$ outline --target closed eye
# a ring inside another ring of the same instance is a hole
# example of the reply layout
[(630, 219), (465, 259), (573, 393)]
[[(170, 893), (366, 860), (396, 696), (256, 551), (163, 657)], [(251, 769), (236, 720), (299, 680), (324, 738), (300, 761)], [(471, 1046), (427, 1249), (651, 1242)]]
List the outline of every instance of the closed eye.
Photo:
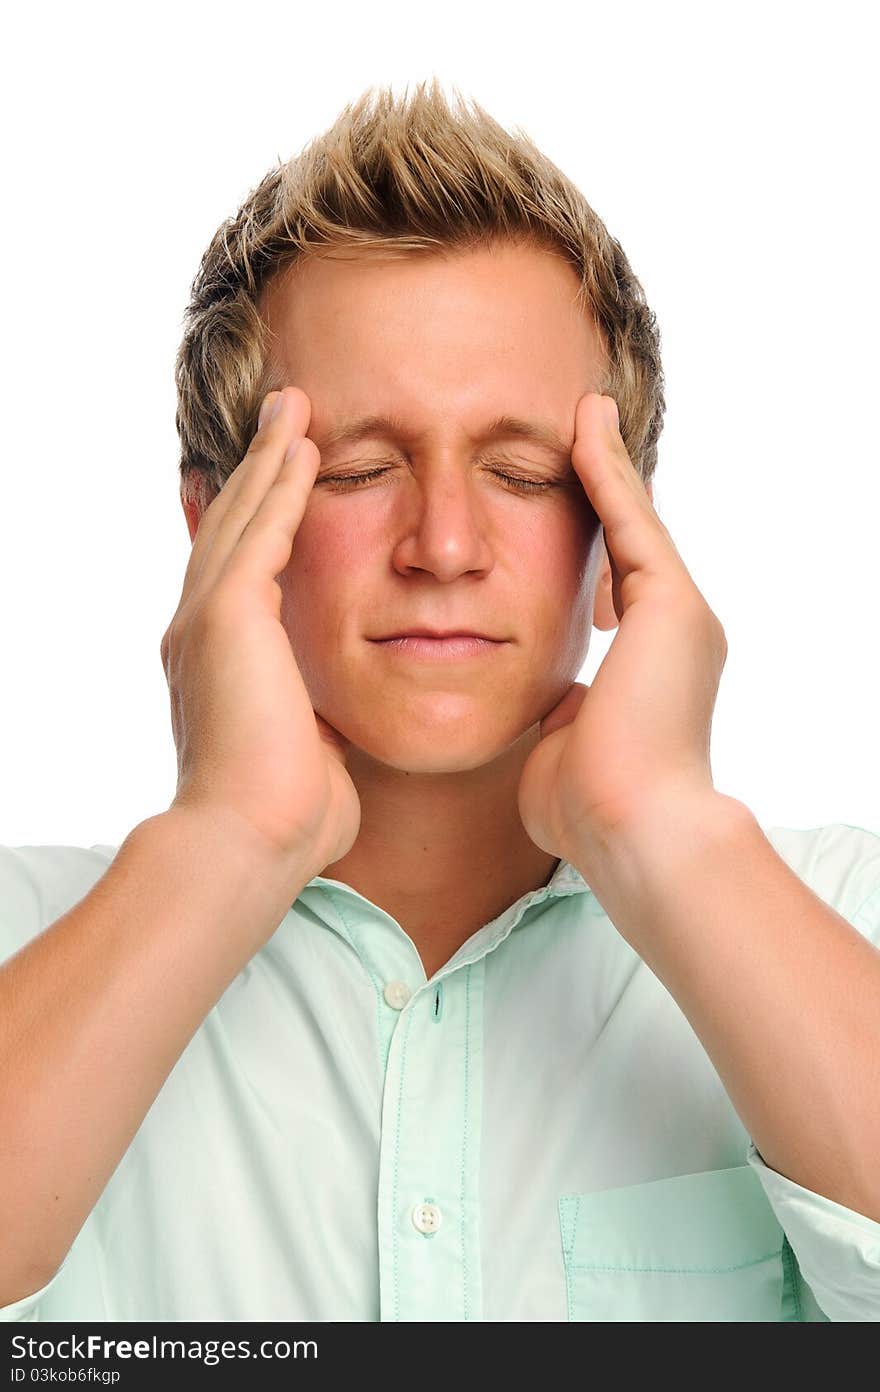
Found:
[[(319, 481), (341, 487), (351, 486), (355, 487), (373, 480), (390, 471), (388, 466), (381, 466), (374, 469), (357, 474), (338, 476), (326, 476)], [(538, 482), (497, 470), (489, 471), (501, 479), (511, 489), (527, 492), (546, 490), (555, 486), (554, 481), (544, 481)]]
[(370, 481), (389, 471), (387, 467), (380, 467), (363, 473), (340, 476), (325, 476), (316, 482), (333, 484), (339, 486), (356, 485)]
[(534, 490), (542, 490), (550, 488), (554, 486), (553, 481), (543, 481), (537, 482), (507, 474), (501, 471), (493, 470), (497, 477), (502, 479), (509, 486), (527, 491)]

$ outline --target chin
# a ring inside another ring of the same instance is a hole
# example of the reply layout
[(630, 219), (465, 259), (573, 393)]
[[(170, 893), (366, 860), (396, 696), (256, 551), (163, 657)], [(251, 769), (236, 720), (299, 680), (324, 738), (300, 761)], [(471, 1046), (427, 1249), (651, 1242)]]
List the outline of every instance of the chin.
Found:
[(401, 714), (391, 727), (386, 718), (377, 726), (367, 727), (361, 719), (344, 732), (351, 742), (348, 763), (351, 770), (363, 758), (407, 774), (416, 775), (463, 773), (488, 765), (507, 753), (515, 743), (527, 734), (532, 723), (514, 719), (501, 723), (496, 712), (494, 718), (485, 712), (483, 720), (473, 710), (454, 721), (421, 719), (409, 721)]
[(498, 756), (499, 751), (477, 751), (439, 750), (430, 749), (391, 751), (382, 755), (370, 755), (373, 760), (399, 772), (411, 775), (433, 775), (465, 773), (492, 763)]

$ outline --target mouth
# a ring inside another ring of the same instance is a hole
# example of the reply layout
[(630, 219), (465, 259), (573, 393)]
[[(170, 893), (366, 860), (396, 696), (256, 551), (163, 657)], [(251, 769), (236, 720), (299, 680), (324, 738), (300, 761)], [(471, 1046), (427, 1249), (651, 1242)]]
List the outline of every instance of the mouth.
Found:
[(444, 661), (470, 659), (487, 656), (502, 649), (506, 645), (506, 640), (491, 639), (483, 635), (465, 632), (435, 634), (422, 630), (394, 635), (383, 638), (369, 640), (391, 655), (426, 661)]

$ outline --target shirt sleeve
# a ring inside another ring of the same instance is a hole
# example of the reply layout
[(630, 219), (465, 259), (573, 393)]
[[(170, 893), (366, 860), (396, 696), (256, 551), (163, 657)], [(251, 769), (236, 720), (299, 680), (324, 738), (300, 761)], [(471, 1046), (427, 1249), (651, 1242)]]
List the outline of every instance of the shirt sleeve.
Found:
[(790, 867), (814, 892), (876, 945), (880, 947), (880, 835), (869, 829), (843, 823), (834, 823), (811, 829), (796, 829), (781, 827), (764, 828), (765, 834)]
[[(0, 964), (6, 961), (78, 902), (106, 870), (117, 849), (108, 845), (85, 847), (51, 845), (43, 846), (0, 846)], [(0, 1309), (0, 1323), (68, 1320), (86, 1315), (93, 1317), (102, 1308), (99, 1265), (91, 1222), (89, 1218), (54, 1276), (43, 1287)]]
[(81, 900), (106, 871), (118, 848), (106, 845), (94, 845), (88, 848), (58, 845), (40, 846), (0, 846), (0, 963), (8, 959)]
[[(880, 1223), (806, 1188), (768, 1167), (750, 1138), (746, 1159), (756, 1172), (797, 1261), (802, 1276), (822, 1313), (831, 1321), (880, 1321)], [(880, 946), (880, 836), (865, 828), (838, 823), (808, 832), (774, 830), (771, 834), (779, 849), (805, 881), (875, 946)]]
[(800, 1270), (822, 1312), (832, 1321), (880, 1321), (880, 1224), (870, 1218), (803, 1187), (767, 1166), (754, 1144), (750, 1140), (746, 1160), (754, 1168), (797, 1261)]

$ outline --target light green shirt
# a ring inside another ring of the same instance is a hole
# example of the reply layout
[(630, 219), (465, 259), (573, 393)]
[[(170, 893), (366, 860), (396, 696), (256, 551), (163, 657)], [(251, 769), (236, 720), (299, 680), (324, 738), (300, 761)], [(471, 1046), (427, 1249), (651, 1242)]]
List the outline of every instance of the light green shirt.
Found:
[[(578, 872), (563, 861), (547, 886), (526, 894), (471, 936), (428, 982), (414, 943), (391, 916), (343, 883), (319, 876), (307, 885), (265, 946), (245, 965), (186, 1047), (53, 1280), (0, 1313), (5, 1320), (70, 1321), (702, 1321), (877, 1320), (880, 1316), (880, 1224), (792, 1181), (764, 1165), (698, 1038), (672, 996), (617, 931)], [(115, 847), (0, 847), (0, 958), (8, 956), (78, 901), (105, 871)], [(791, 868), (865, 936), (880, 943), (880, 835), (835, 823), (814, 829), (764, 830)]]

